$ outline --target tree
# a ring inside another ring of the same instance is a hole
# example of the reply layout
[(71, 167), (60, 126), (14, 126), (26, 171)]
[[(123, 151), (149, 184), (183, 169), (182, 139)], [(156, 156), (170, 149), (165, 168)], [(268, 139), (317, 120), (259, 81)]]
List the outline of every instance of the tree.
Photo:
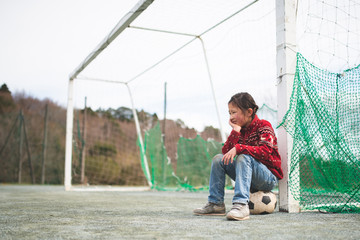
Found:
[(3, 114), (12, 110), (16, 107), (16, 104), (15, 104), (10, 91), (6, 84), (5, 83), (1, 86), (0, 91), (0, 114)]
[(4, 92), (12, 94), (11, 93), (9, 89), (5, 83), (1, 86), (0, 91), (0, 92)]

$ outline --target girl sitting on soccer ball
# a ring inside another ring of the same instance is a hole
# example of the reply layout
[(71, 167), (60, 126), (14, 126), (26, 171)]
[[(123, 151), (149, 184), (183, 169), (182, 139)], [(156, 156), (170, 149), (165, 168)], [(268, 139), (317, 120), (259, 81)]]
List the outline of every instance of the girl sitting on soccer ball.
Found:
[(232, 130), (222, 149), (222, 153), (215, 156), (212, 160), (209, 188), (208, 202), (204, 207), (196, 209), (192, 212), (196, 215), (225, 215), (224, 193), (226, 174), (235, 181), (234, 193), (231, 210), (226, 214), (226, 218), (230, 220), (244, 220), (249, 219), (249, 206), (248, 206), (250, 191), (270, 191), (275, 187), (279, 179), (283, 179), (283, 173), (281, 167), (281, 160), (277, 146), (277, 140), (273, 129), (271, 125), (268, 121), (259, 119), (256, 114), (258, 107), (250, 94), (244, 92), (233, 95), (228, 104), (230, 117), (229, 122)]

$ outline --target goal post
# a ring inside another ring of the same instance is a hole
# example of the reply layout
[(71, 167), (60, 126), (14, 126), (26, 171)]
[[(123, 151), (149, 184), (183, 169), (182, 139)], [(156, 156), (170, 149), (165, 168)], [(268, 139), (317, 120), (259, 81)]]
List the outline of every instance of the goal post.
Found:
[[(276, 1), (276, 38), (277, 52), (276, 56), (277, 64), (277, 76), (278, 122), (281, 122), (289, 107), (295, 73), (296, 57), (296, 1), (278, 0), (280, 1)], [(293, 142), (291, 137), (283, 127), (278, 129), (278, 138), (279, 152), (282, 159), (282, 168), (284, 172), (284, 178), (279, 181), (279, 207), (280, 211), (293, 212), (300, 212), (299, 201), (295, 200), (290, 189), (289, 178), (291, 155)]]
[(65, 167), (64, 180), (65, 190), (69, 191), (71, 187), (71, 183), (72, 155), (72, 149), (73, 127), (73, 113), (74, 109), (73, 102), (73, 98), (74, 80), (70, 78), (68, 85), (68, 101), (67, 106), (66, 127), (66, 133), (65, 154)]
[[(278, 100), (278, 121), (280, 122), (288, 109), (295, 69), (296, 51), (296, 17), (295, 19), (296, 8), (295, 3), (283, 0), (276, 2), (276, 29), (277, 34), (276, 38), (277, 52), (277, 79), (278, 84), (277, 88)], [(72, 157), (74, 106), (74, 81), (83, 70), (125, 29), (154, 1), (152, 0), (140, 0), (129, 13), (125, 15), (108, 35), (102, 41), (69, 76), (67, 116), (66, 123), (66, 141), (64, 186), (66, 190), (70, 190), (72, 185)], [(293, 199), (290, 189), (289, 182), (290, 159), (292, 143), (291, 138), (287, 132), (283, 129), (279, 129), (278, 133), (279, 145), (279, 149), (282, 159), (282, 166), (285, 175), (283, 180), (279, 182), (280, 210), (290, 212), (295, 212), (299, 211), (299, 203)], [(129, 86), (125, 83), (128, 88), (132, 105), (136, 129), (139, 140), (141, 155), (146, 157), (139, 125)], [(201, 41), (204, 56), (213, 94), (214, 96), (214, 92), (205, 47), (200, 35), (193, 37)], [(151, 186), (150, 174), (146, 158), (143, 164), (146, 164), (144, 169), (148, 184)], [(205, 33), (230, 18), (234, 14), (204, 32)], [(226, 139), (222, 130), (220, 118), (219, 121), (223, 141)], [(257, 0), (248, 5), (237, 12), (236, 14), (241, 11), (254, 4)], [(216, 108), (217, 106), (215, 95), (214, 97)]]
[[(64, 179), (65, 189), (68, 190), (71, 188), (72, 180), (72, 154), (73, 134), (74, 102), (73, 97), (74, 91), (74, 82), (78, 77), (78, 76), (101, 52), (125, 29), (130, 26), (131, 22), (145, 10), (154, 0), (140, 0), (137, 4), (130, 12), (123, 17), (115, 27), (104, 39), (69, 76), (68, 97), (67, 116), (66, 139), (65, 166), (65, 175)], [(242, 8), (206, 30), (198, 36), (190, 35), (195, 38), (183, 46), (183, 47), (196, 39), (199, 39), (201, 43), (211, 87), (217, 113), (222, 141), (226, 141), (224, 132), (222, 129), (220, 118), (217, 107), (217, 103), (212, 82), (207, 56), (203, 41), (200, 37), (204, 34), (215, 28), (228, 20), (257, 2), (259, 0), (254, 0)], [(127, 83), (131, 82), (134, 78), (126, 83), (123, 82), (128, 88), (133, 108), (135, 123), (140, 146), (141, 155), (146, 157), (139, 125), (134, 107), (130, 89)], [(152, 184), (150, 178), (151, 178), (146, 159), (145, 158), (144, 165), (145, 176), (150, 187)], [(176, 52), (182, 48), (182, 47), (175, 51)], [(172, 31), (167, 33), (173, 33)], [(159, 63), (163, 61), (162, 59)]]
[[(212, 157), (221, 151), (221, 144), (226, 139), (220, 122), (228, 121), (226, 108), (229, 91), (250, 91), (259, 105), (272, 106), (274, 114), (266, 116), (259, 108), (258, 116), (269, 121), (276, 130), (284, 177), (279, 183), (279, 211), (296, 212), (316, 209), (339, 212), (351, 210), (360, 211), (360, 173), (359, 162), (360, 70), (359, 17), (360, 3), (351, 2), (297, 1), (261, 1), (255, 0), (241, 1), (233, 0), (226, 3), (216, 0), (209, 4), (205, 1), (158, 1), (141, 14), (153, 1), (142, 0), (129, 12), (120, 21), (104, 39), (69, 76), (68, 110), (66, 132), (65, 188), (70, 190), (71, 184), (104, 185), (149, 185), (153, 188), (166, 191), (176, 189), (207, 190)], [(86, 148), (86, 179), (80, 181), (83, 155)], [(95, 111), (85, 105), (84, 111), (76, 106), (85, 98), (94, 102), (89, 104)], [(168, 82), (164, 107), (164, 116), (162, 112), (163, 95), (162, 85)], [(88, 129), (86, 138), (81, 133), (81, 124)], [(85, 109), (92, 114), (85, 125)], [(93, 83), (77, 81), (81, 79), (98, 81)], [(252, 6), (253, 11), (237, 14)], [(107, 87), (106, 82), (122, 87)], [(202, 45), (191, 44), (198, 39)], [(223, 108), (217, 109), (217, 100)], [(218, 120), (220, 129), (216, 128)]]

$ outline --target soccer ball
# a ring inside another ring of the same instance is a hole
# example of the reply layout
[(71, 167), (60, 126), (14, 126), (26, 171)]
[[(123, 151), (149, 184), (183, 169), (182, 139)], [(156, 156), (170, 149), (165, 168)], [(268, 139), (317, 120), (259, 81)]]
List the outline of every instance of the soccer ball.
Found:
[(275, 210), (277, 202), (277, 199), (275, 194), (270, 191), (268, 192), (260, 191), (258, 191), (250, 194), (249, 206), (250, 214), (267, 214), (271, 213)]

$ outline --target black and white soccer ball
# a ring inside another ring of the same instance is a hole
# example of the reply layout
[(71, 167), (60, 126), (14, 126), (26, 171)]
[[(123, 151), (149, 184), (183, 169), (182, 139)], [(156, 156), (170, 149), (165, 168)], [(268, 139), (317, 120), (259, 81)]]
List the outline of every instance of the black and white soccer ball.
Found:
[(277, 204), (277, 199), (276, 195), (272, 192), (271, 191), (267, 192), (262, 191), (258, 191), (256, 192), (250, 193), (249, 207), (250, 213), (251, 214), (268, 214), (272, 213), (275, 209)]

